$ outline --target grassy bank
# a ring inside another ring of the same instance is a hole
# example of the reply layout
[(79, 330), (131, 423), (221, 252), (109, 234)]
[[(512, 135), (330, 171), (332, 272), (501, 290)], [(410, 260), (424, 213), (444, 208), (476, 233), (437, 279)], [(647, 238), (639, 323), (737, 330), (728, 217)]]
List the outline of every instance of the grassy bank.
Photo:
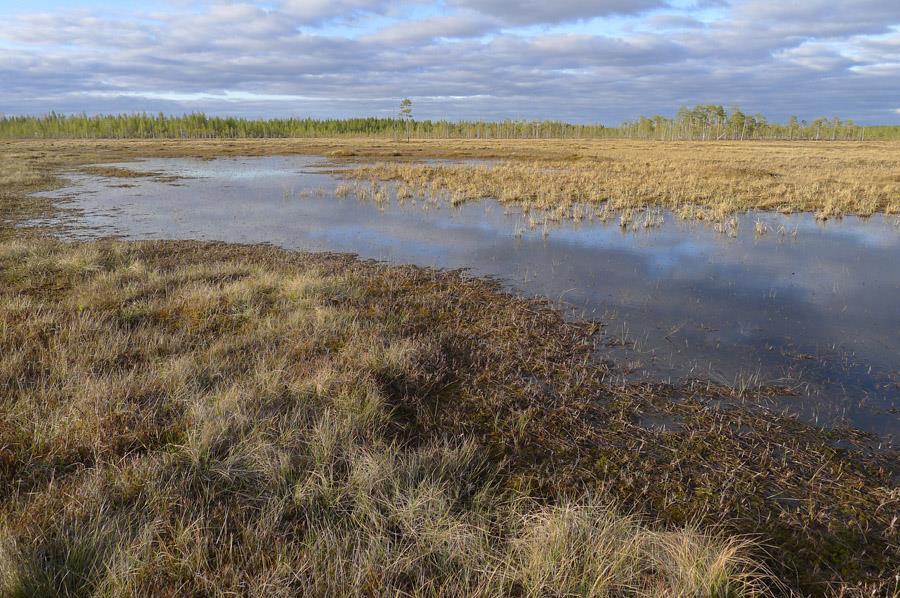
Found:
[[(361, 262), (346, 256), (302, 254), (261, 247), (179, 242), (68, 244), (4, 226), (0, 244), (0, 593), (28, 595), (54, 588), (82, 594), (183, 593), (225, 594), (358, 593), (584, 595), (720, 595), (784, 591), (785, 586), (820, 595), (832, 590), (875, 596), (896, 590), (898, 489), (896, 455), (869, 452), (867, 437), (852, 430), (822, 431), (753, 406), (753, 396), (707, 385), (611, 385), (609, 368), (591, 362), (593, 324), (567, 322), (546, 304), (502, 294), (494, 283), (450, 273)], [(115, 157), (101, 148), (47, 152), (18, 148), (31, 159), (4, 159), (3, 217), (7, 223), (54, 208), (22, 194), (52, 184), (57, 170)], [(643, 422), (662, 416), (674, 423), (663, 430)]]
[[(165, 588), (174, 592), (408, 591), (460, 593), (661, 592), (692, 595), (752, 589), (764, 564), (775, 568), (787, 583), (821, 591), (820, 582), (877, 580), (897, 558), (890, 518), (897, 505), (886, 462), (859, 451), (832, 448), (841, 435), (821, 433), (796, 422), (735, 406), (726, 409), (727, 390), (644, 387), (606, 388), (603, 370), (588, 364), (590, 327), (564, 323), (554, 310), (498, 293), (490, 283), (422, 270), (361, 263), (347, 257), (294, 254), (265, 248), (178, 243), (68, 245), (44, 240), (12, 241), (0, 249), (2, 348), (0, 387), (4, 388), (0, 574), (6, 593), (29, 595), (51, 587), (122, 594)], [(641, 426), (646, 415), (667, 415), (679, 421), (677, 432)], [(623, 517), (620, 509), (645, 513), (646, 519)], [(754, 544), (734, 538), (754, 533)]]
[(618, 513), (606, 495), (538, 503), (510, 486), (512, 470), (501, 458), (503, 435), (492, 441), (466, 429), (466, 414), (439, 413), (474, 390), (497, 392), (500, 387), (477, 383), (478, 367), (461, 372), (454, 360), (478, 357), (480, 351), (462, 338), (479, 330), (467, 330), (442, 304), (459, 291), (469, 296), (450, 309), (502, 309), (494, 334), (519, 342), (504, 320), (531, 329), (529, 306), (506, 297), (497, 301), (481, 282), (466, 283), (453, 276), (360, 264), (344, 257), (300, 256), (270, 250), (184, 243), (67, 245), (44, 241), (12, 242), (0, 246), (2, 349), (0, 386), (4, 391), (0, 541), (0, 586), (4, 595), (46, 595), (54, 591), (122, 595), (161, 593), (340, 594), (351, 592), (441, 594), (670, 592), (682, 595), (743, 593), (754, 588), (761, 570), (751, 561), (753, 543), (688, 528), (664, 529)]

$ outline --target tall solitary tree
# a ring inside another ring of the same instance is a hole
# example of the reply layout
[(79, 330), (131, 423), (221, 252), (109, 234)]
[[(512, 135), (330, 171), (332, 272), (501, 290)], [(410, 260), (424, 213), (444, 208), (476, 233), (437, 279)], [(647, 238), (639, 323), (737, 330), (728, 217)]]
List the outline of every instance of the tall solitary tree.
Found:
[(409, 98), (405, 98), (400, 102), (399, 117), (405, 124), (407, 139), (407, 143), (410, 140), (411, 126), (413, 118), (412, 109), (412, 102)]

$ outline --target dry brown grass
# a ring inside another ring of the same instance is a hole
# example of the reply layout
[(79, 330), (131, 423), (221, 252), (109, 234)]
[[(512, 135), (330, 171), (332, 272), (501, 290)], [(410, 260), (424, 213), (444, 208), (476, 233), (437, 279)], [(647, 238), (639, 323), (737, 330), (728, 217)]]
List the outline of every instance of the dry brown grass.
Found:
[(824, 218), (850, 214), (900, 213), (900, 152), (884, 152), (882, 148), (859, 146), (838, 154), (820, 146), (768, 147), (736, 147), (731, 145), (681, 146), (651, 143), (639, 150), (630, 146), (598, 148), (595, 155), (584, 154), (570, 160), (507, 161), (490, 165), (467, 164), (437, 165), (400, 163), (385, 163), (354, 169), (351, 176), (359, 179), (396, 180), (422, 197), (443, 191), (454, 204), (488, 197), (544, 211), (543, 218), (566, 219), (626, 217), (630, 223), (632, 210), (653, 207), (667, 208), (684, 218), (721, 221), (731, 214), (752, 209), (786, 212), (807, 211)]
[(691, 529), (659, 531), (590, 499), (541, 505), (505, 487), (500, 464), (481, 448), (475, 435), (416, 432), (414, 410), (446, 385), (449, 372), (435, 366), (447, 360), (439, 338), (410, 333), (409, 321), (430, 316), (409, 310), (385, 310), (404, 288), (390, 278), (413, 273), (359, 267), (345, 258), (293, 257), (268, 250), (157, 244), (93, 244), (73, 246), (46, 241), (13, 241), (0, 244), (0, 388), (4, 392), (0, 419), (0, 593), (5, 596), (63, 595), (344, 595), (351, 594), (460, 595), (725, 595), (765, 593), (768, 578), (754, 558), (755, 542)]
[(16, 156), (0, 155), (0, 240), (26, 234), (22, 229), (17, 230), (13, 227), (24, 220), (46, 216), (56, 211), (56, 208), (50, 200), (35, 197), (27, 194), (53, 187), (60, 182), (53, 167), (44, 163), (19, 160)]
[[(400, 593), (582, 593), (709, 594), (730, 584), (734, 593), (781, 587), (761, 574), (760, 559), (788, 585), (812, 594), (885, 595), (896, 589), (898, 476), (896, 453), (871, 453), (866, 436), (851, 430), (822, 431), (752, 406), (753, 393), (707, 385), (620, 385), (611, 371), (592, 362), (594, 324), (566, 322), (545, 304), (504, 295), (490, 282), (414, 268), (361, 263), (345, 256), (306, 255), (265, 248), (193, 243), (125, 243), (59, 244), (3, 226), (0, 255), (0, 578), (3, 590), (39, 593), (52, 587), (75, 593)], [(3, 154), (8, 175), (0, 217), (11, 222), (53, 207), (22, 194), (54, 184), (57, 170), (122, 157), (124, 144), (80, 150), (71, 143), (50, 151), (17, 145), (19, 159)], [(676, 418), (677, 430), (659, 431), (638, 423), (648, 414)], [(610, 502), (646, 516), (635, 519), (607, 507)], [(750, 534), (769, 554), (745, 542)]]
[(95, 166), (91, 167), (84, 167), (79, 170), (82, 172), (88, 174), (102, 177), (121, 178), (142, 178), (159, 176), (162, 173), (142, 171), (136, 171), (125, 168), (109, 166)]
[[(699, 595), (763, 591), (760, 557), (792, 586), (797, 573), (806, 591), (822, 592), (824, 581), (889, 584), (887, 564), (897, 557), (890, 520), (899, 498), (890, 483), (890, 457), (868, 458), (863, 450), (830, 448), (832, 437), (865, 444), (865, 438), (826, 433), (749, 407), (715, 408), (728, 394), (711, 388), (615, 387), (603, 384), (608, 372), (589, 363), (591, 325), (567, 324), (548, 306), (498, 293), (494, 284), (453, 274), (361, 263), (348, 257), (295, 254), (269, 248), (170, 242), (65, 244), (42, 240), (12, 240), (0, 249), (0, 381), (5, 403), (0, 415), (0, 575), (8, 593), (40, 593), (51, 587), (103, 594), (162, 593), (478, 593)], [(660, 432), (634, 423), (647, 413), (670, 413), (682, 423), (678, 432)], [(647, 514), (648, 519), (626, 517), (604, 506), (607, 500)], [(767, 546), (771, 559), (743, 539), (748, 533)]]
[[(0, 161), (7, 164), (40, 164), (42, 168), (72, 168), (100, 162), (120, 161), (143, 157), (314, 154), (345, 162), (356, 160), (392, 160), (379, 166), (363, 169), (356, 174), (362, 178), (398, 179), (416, 191), (445, 189), (456, 202), (489, 196), (553, 211), (561, 218), (577, 202), (597, 207), (608, 203), (611, 211), (655, 206), (667, 207), (684, 217), (722, 221), (725, 215), (750, 209), (814, 212), (826, 218), (847, 214), (900, 213), (900, 142), (737, 142), (707, 143), (618, 140), (414, 140), (409, 143), (372, 139), (274, 139), (270, 140), (42, 140), (0, 141)], [(500, 160), (501, 166), (429, 166), (409, 162), (426, 158)]]

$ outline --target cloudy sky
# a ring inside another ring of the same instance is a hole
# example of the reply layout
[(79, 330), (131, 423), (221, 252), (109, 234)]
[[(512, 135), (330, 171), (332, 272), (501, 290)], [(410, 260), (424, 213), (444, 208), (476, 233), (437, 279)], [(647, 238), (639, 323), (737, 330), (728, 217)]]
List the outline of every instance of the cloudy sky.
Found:
[(394, 114), (400, 97), (411, 96), (419, 118), (551, 118), (610, 124), (645, 113), (671, 114), (682, 104), (723, 103), (781, 120), (794, 113), (802, 118), (838, 115), (865, 123), (900, 123), (900, 0), (385, 0), (269, 0), (265, 2), (210, 0), (0, 0), (0, 112), (11, 114), (48, 112), (194, 111), (245, 116), (338, 116)]

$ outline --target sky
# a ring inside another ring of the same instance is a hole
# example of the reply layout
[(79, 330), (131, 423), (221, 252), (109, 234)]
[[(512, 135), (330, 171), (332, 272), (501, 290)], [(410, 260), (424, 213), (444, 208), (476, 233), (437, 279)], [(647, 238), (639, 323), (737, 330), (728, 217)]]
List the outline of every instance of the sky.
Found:
[(361, 0), (270, 0), (262, 2), (214, 0), (0, 0), (0, 114), (134, 112), (190, 112), (251, 117), (310, 116), (314, 117), (395, 116), (400, 98), (411, 97), (416, 118), (481, 119), (556, 119), (612, 125), (642, 115), (671, 115), (682, 105), (717, 103), (782, 121), (794, 113), (802, 119), (836, 115), (866, 124), (900, 124), (900, 0)]

